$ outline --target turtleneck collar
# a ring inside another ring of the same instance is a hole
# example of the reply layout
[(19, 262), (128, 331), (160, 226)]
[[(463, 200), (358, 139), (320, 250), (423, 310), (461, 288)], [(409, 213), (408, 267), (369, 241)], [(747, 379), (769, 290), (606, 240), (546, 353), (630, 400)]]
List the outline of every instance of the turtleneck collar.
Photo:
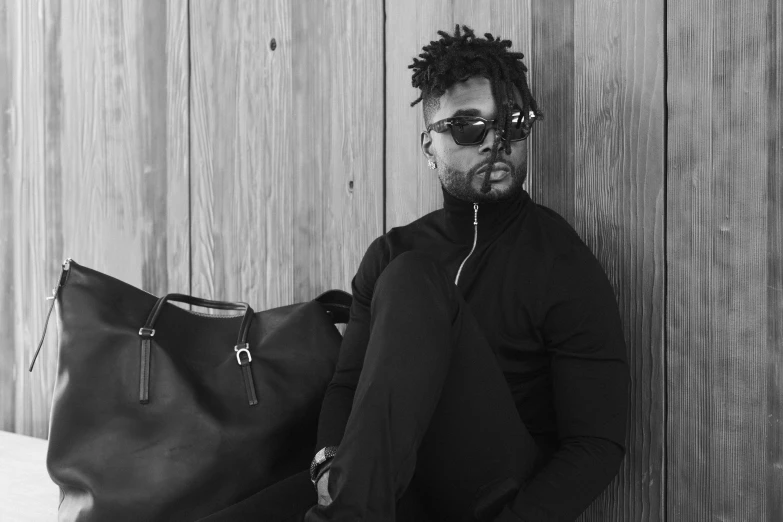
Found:
[[(524, 189), (518, 198), (496, 202), (483, 202), (478, 204), (478, 244), (482, 244), (495, 238), (521, 213), (530, 199), (529, 195)], [(443, 207), (444, 211), (444, 228), (449, 238), (458, 243), (472, 243), (474, 235), (474, 204), (457, 198), (450, 194), (441, 186), (444, 199)]]

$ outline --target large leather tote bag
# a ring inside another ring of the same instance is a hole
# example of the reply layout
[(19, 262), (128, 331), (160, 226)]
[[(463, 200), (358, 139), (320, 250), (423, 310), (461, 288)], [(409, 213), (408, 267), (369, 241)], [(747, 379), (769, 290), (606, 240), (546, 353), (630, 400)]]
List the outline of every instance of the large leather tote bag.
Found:
[[(59, 521), (181, 521), (198, 519), (239, 501), (288, 476), (306, 469), (313, 455), (321, 402), (334, 370), (342, 337), (333, 323), (347, 321), (351, 295), (338, 290), (327, 292), (312, 301), (255, 313), (246, 303), (217, 302), (174, 293), (160, 298), (68, 259), (53, 294), (58, 309), (59, 360), (51, 413), (47, 465), (50, 476), (61, 489)], [(239, 312), (230, 317), (192, 312), (173, 305), (171, 301)]]

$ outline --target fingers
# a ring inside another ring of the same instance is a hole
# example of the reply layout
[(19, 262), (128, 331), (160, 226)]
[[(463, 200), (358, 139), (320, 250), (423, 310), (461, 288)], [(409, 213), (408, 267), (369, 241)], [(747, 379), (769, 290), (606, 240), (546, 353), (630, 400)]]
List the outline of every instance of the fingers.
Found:
[(318, 497), (318, 501), (319, 505), (326, 506), (330, 505), (333, 502), (328, 491), (328, 483), (329, 471), (327, 470), (318, 481), (317, 486)]

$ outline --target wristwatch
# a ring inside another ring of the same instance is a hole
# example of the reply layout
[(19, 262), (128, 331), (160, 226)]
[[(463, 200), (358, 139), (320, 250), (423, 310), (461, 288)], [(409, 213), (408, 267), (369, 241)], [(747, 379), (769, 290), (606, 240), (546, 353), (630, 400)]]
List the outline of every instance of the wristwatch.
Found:
[(336, 455), (337, 446), (327, 446), (318, 451), (315, 456), (310, 465), (310, 475), (311, 481), (315, 486), (318, 476), (318, 472), (322, 465), (331, 459)]

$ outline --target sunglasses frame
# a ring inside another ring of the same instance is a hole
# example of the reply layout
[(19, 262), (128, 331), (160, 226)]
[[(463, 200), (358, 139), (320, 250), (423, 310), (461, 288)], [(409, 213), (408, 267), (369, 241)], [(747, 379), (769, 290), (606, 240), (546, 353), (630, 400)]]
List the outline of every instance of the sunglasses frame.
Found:
[[(488, 120), (478, 116), (459, 116), (448, 118), (434, 122), (427, 127), (427, 131), (433, 131), (441, 133), (447, 130), (452, 130), (451, 134), (452, 138), (457, 145), (465, 146), (480, 145), (484, 140), (490, 128), (496, 128), (497, 123), (497, 119)], [(476, 142), (468, 143), (460, 143), (454, 135), (452, 125), (455, 121), (472, 122), (480, 121), (484, 123), (484, 129)], [(510, 141), (514, 142), (526, 140), (529, 136), (537, 117), (533, 111), (529, 111), (527, 119), (522, 122), (525, 132), (521, 138), (517, 139), (511, 139)], [(517, 112), (521, 113), (522, 109), (518, 105), (513, 113)]]

